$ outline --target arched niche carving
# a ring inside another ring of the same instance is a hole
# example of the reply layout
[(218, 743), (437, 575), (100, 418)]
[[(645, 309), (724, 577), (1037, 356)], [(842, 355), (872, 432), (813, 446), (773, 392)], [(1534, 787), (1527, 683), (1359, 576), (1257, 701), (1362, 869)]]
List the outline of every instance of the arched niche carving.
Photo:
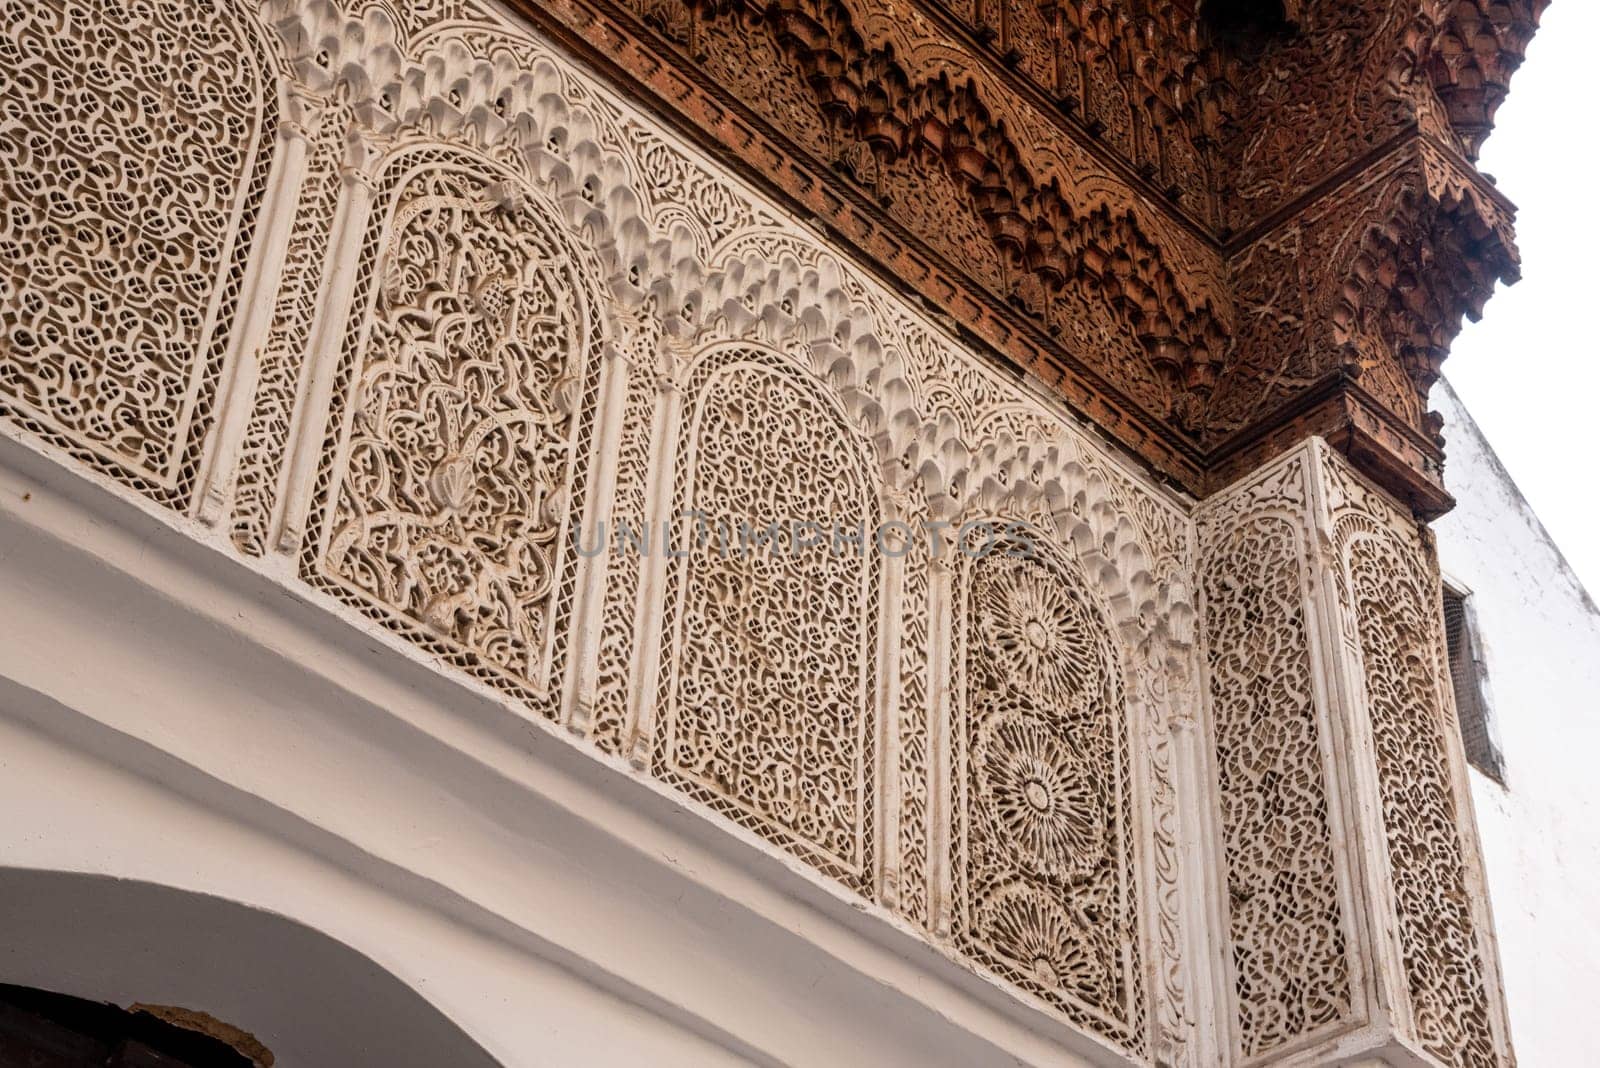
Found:
[[(851, 428), (844, 408), (804, 371), (779, 354), (753, 344), (731, 344), (704, 352), (688, 371), (682, 427), (675, 452), (673, 546), (689, 555), (671, 561), (664, 607), (665, 662), (657, 698), (662, 712), (651, 765), (660, 777), (866, 895), (872, 893), (875, 812), (876, 690), (882, 566), (871, 541), (879, 523), (880, 488), (868, 444)], [(741, 523), (758, 532), (773, 522), (783, 526), (772, 543), (758, 547), (743, 538)], [(863, 551), (833, 543), (833, 527), (865, 531)], [(793, 524), (818, 523), (823, 544), (806, 549)], [(697, 521), (690, 512), (704, 516), (707, 543), (695, 544)]]
[(1143, 1052), (1147, 1017), (1134, 765), (1130, 746), (1129, 671), (1111, 608), (1094, 592), (1091, 578), (1039, 528), (996, 518), (992, 527), (1007, 529), (981, 552), (981, 540), (959, 550), (953, 610), (958, 699), (951, 740), (953, 935), (963, 953), (1083, 1026), (1130, 1050)]
[(453, 145), (421, 144), (399, 151), (380, 170), (369, 223), (354, 266), (357, 282), (344, 333), (313, 506), (317, 533), (302, 552), (301, 571), (309, 581), (415, 644), (555, 719), (570, 633), (577, 571), (569, 521), (582, 509), (590, 470), (602, 353), (608, 334), (594, 257), (568, 237), (552, 206), (526, 181), (489, 160)]
[(1208, 519), (1201, 524), (1202, 564), (1200, 578), (1208, 610), (1208, 671), (1229, 919), (1229, 948), (1235, 989), (1238, 1051), (1252, 1061), (1270, 1057), (1313, 1035), (1349, 1027), (1359, 1008), (1359, 991), (1353, 982), (1349, 906), (1337, 872), (1338, 799), (1324, 754), (1329, 727), (1317, 699), (1311, 636), (1315, 621), (1306, 604), (1303, 464), (1297, 457), (1284, 465), (1284, 475), (1226, 523)]
[(280, 101), (276, 65), (247, 6), (226, 0), (184, 3), (167, 0), (132, 5), (5, 0), (0, 48), (0, 125), (8, 150), (0, 185), (0, 413), (91, 467), (161, 503), (182, 509), (190, 503), (271, 168)]

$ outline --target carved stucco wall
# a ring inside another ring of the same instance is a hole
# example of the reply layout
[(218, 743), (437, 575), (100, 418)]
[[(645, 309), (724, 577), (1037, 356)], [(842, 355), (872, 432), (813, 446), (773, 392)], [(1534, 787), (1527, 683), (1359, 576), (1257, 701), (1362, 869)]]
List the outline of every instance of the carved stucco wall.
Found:
[[(1449, 746), (1395, 726), (1445, 715), (1428, 650), (1431, 558), (1376, 497), (1348, 492), (1335, 544), (1343, 601), (1302, 596), (1316, 546), (1303, 470), (1213, 499), (1197, 531), (1184, 502), (1124, 465), (1038, 391), (965, 349), (948, 330), (838, 258), (818, 234), (773, 209), (528, 32), (473, 4), (338, 6), (274, 0), (262, 6), (165, 2), (7, 11), (19, 65), (6, 95), (9, 272), (1, 303), (0, 416), (103, 476), (186, 516), (198, 535), (330, 604), (669, 784), (920, 929), (930, 941), (1091, 1035), (1113, 1061), (1174, 1064), (1270, 1059), (1367, 1020), (1369, 894), (1392, 894), (1412, 1035), (1446, 1064), (1493, 1063), (1495, 993), (1481, 993), (1470, 841), (1413, 864), (1418, 840), (1461, 833)], [(577, 550), (606, 524), (693, 540), (687, 510), (728, 525), (800, 519), (852, 525), (993, 523), (1029, 533), (1037, 553), (973, 556), (916, 532), (888, 552), (764, 555)], [(1408, 690), (1370, 695), (1384, 840), (1346, 840), (1341, 745), (1323, 689), (1387, 656), (1408, 664)], [(1385, 629), (1359, 625), (1342, 660), (1316, 645), (1332, 618), (1357, 619), (1399, 590), (1415, 610)], [(1190, 592), (1199, 583), (1213, 609), (1208, 666), (1199, 662)], [(1416, 920), (1453, 901), (1442, 937)], [(1429, 789), (1425, 812), (1407, 807), (1416, 775)], [(149, 129), (115, 120), (135, 100)]]
[(1312, 632), (1316, 609), (1306, 584), (1313, 538), (1308, 458), (1298, 451), (1265, 476), (1208, 501), (1199, 522), (1211, 699), (1231, 926), (1230, 956), (1237, 999), (1238, 1049), (1245, 1059), (1261, 1059), (1325, 1030), (1350, 1024), (1356, 998), (1350, 890), (1336, 857), (1348, 847), (1338, 831), (1340, 815), (1332, 763), (1333, 746)]
[(57, 5), (7, 2), (2, 11), (6, 33), (0, 39), (0, 84), (7, 149), (0, 178), (5, 215), (3, 310), (8, 351), (0, 369), (0, 411), (86, 462), (165, 503), (181, 507), (189, 500), (236, 316), (251, 243), (260, 222), (279, 102), (275, 72), (262, 36), (235, 15), (168, 4)]
[(1245, 1062), (1287, 1057), (1315, 1064), (1339, 1051), (1393, 1044), (1442, 1065), (1494, 1065), (1509, 1058), (1503, 1002), (1461, 747), (1445, 667), (1438, 569), (1430, 537), (1408, 512), (1368, 484), (1320, 439), (1314, 439), (1199, 508), (1200, 567), (1229, 904), (1236, 1050)]

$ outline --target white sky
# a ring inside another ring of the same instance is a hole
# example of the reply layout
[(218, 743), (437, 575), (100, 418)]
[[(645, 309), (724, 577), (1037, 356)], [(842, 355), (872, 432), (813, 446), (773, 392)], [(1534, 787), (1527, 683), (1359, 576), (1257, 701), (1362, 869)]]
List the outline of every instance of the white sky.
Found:
[(1516, 482), (1592, 595), (1600, 596), (1600, 482), (1595, 459), (1600, 443), (1600, 146), (1600, 125), (1593, 110), (1600, 87), (1600, 59), (1592, 44), (1600, 38), (1600, 1), (1555, 0), (1545, 15), (1482, 154), (1480, 165), (1519, 207), (1518, 234), (1523, 263), (1522, 282), (1499, 291), (1488, 304), (1482, 322), (1466, 324), (1445, 364), (1445, 373)]

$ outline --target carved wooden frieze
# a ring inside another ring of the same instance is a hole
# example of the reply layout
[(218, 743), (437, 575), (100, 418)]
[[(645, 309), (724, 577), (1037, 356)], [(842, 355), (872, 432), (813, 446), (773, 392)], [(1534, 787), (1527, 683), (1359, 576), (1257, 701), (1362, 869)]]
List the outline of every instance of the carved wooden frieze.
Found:
[[(1332, 295), (1351, 285), (1431, 294), (1391, 317), (1414, 322), (1384, 331), (1357, 359), (1319, 358), (1321, 370), (1362, 364), (1369, 396), (1387, 389), (1385, 363), (1418, 380), (1435, 373), (1464, 310), (1475, 314), (1497, 280), (1515, 279), (1515, 254), (1501, 204), (1467, 163), (1544, 4), (1427, 6), (1404, 0), (1352, 5), (1317, 1), (1285, 5), (1286, 20), (1239, 28), (1182, 4), (805, 2), (768, 8), (645, 0), (616, 12), (606, 0), (524, 0), (528, 13), (574, 32), (661, 97), (662, 103), (830, 225), (894, 279), (957, 311), (981, 338), (1042, 378), (1158, 468), (1202, 494), (1232, 476), (1210, 479), (1247, 443), (1254, 463), (1274, 455), (1270, 430), (1294, 420), (1322, 379), (1272, 370), (1282, 356), (1270, 335), (1303, 319), (1306, 288)], [(1363, 237), (1329, 260), (1326, 235), (1282, 245), (1283, 235), (1316, 228), (1312, 200), (1361, 195), (1395, 152), (1453, 157), (1474, 191), (1440, 212), (1417, 213), (1403, 197), (1375, 206), (1367, 221), (1377, 234), (1406, 233), (1391, 249)], [(1400, 392), (1380, 400), (1393, 431), (1349, 456), (1395, 492), (1430, 511), (1439, 508), (1441, 454), (1427, 414)], [(1414, 245), (1441, 249), (1390, 270), (1384, 259)], [(1266, 274), (1256, 244), (1276, 237), (1274, 262)], [(1480, 93), (1468, 88), (1478, 66), (1493, 82)]]
[[(1400, 382), (1426, 390), (1463, 312), (1475, 315), (1497, 281), (1516, 276), (1506, 210), (1458, 154), (1475, 154), (1544, 6), (1542, 0), (1432, 6), (1397, 0), (1354, 5), (1312, 0), (1284, 5), (1285, 21), (1238, 29), (1217, 11), (1180, 4), (884, 3), (879, 0), (796, 0), (771, 8), (658, 0), (610, 13), (606, 0), (560, 0), (528, 14), (575, 32), (785, 192), (895, 278), (943, 306), (1189, 490), (1206, 493), (1246, 443), (1259, 458), (1330, 372), (1355, 367), (1393, 427), (1368, 449), (1347, 451), (1373, 477), (1414, 502), (1443, 500), (1429, 415)], [(189, 497), (208, 474), (198, 457), (230, 344), (240, 347), (247, 378), (269, 382), (277, 402), (226, 443), (249, 459), (232, 485), (203, 484), (199, 511), (219, 512), (235, 494), (276, 510), (288, 383), (312, 294), (283, 291), (277, 312), (234, 326), (221, 302), (236, 301), (266, 174), (281, 99), (249, 18), (202, 18), (211, 33), (240, 34), (229, 55), (249, 68), (228, 81), (242, 108), (221, 150), (238, 154), (240, 211), (218, 201), (193, 205), (193, 256), (178, 237), (160, 256), (186, 258), (187, 282), (174, 282), (178, 331), (112, 364), (72, 356), (71, 334), (105, 333), (88, 291), (60, 305), (42, 291), (16, 304), (19, 345), (7, 394), (36, 421), (81, 425), (99, 460), (163, 498)], [(284, 171), (291, 200), (303, 180), (327, 190), (343, 117), (320, 139), (325, 87), (350, 76), (365, 86), (391, 83), (402, 50), (446, 24), (500, 18), (469, 3), (367, 8), (356, 53), (339, 44), (336, 8), (309, 13), (277, 0), (262, 10), (302, 52), (281, 135), (313, 167)], [(1443, 198), (1433, 177), (1383, 179), (1397, 152), (1455, 172)], [(314, 258), (326, 236), (302, 226), (266, 257)], [(1360, 220), (1359, 233), (1329, 235), (1328, 198)], [(1283, 345), (1282, 333), (1331, 323), (1333, 337)], [(254, 552), (270, 534), (245, 519), (233, 536)], [(195, 67), (194, 101), (219, 90)], [(405, 106), (401, 95), (369, 101), (379, 112)], [(14, 46), (36, 67), (53, 52)], [(140, 197), (137, 176), (111, 200)], [(91, 389), (73, 377), (104, 366)], [(50, 125), (16, 112), (19, 129)], [(122, 181), (90, 170), (89, 186)], [(62, 42), (87, 21), (69, 17)], [(67, 323), (79, 303), (90, 319)]]
[[(1240, 249), (1232, 259), (1238, 298), (1259, 311), (1240, 319), (1236, 350), (1209, 399), (1205, 423), (1221, 469), (1235, 450), (1253, 448), (1253, 439), (1286, 425), (1274, 413), (1303, 404), (1333, 377), (1345, 378), (1399, 441), (1380, 446), (1392, 465), (1410, 467), (1417, 490), (1399, 492), (1417, 499), (1438, 483), (1442, 463), (1426, 399), (1464, 316), (1479, 316), (1498, 279), (1514, 279), (1520, 271), (1511, 242), (1510, 208), (1451, 155), (1426, 142), (1409, 142)], [(1430, 515), (1444, 509), (1418, 503), (1420, 513)], [(1334, 425), (1318, 431), (1334, 439)]]

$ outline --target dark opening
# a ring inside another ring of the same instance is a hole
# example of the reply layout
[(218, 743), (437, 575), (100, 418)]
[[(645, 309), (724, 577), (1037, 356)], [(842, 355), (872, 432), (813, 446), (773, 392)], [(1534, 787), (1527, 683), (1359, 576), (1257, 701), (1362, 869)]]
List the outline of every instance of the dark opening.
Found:
[(1214, 36), (1225, 38), (1243, 38), (1275, 35), (1288, 30), (1290, 25), (1283, 0), (1202, 0), (1199, 13), (1202, 21)]
[(1484, 692), (1477, 638), (1466, 595), (1448, 587), (1442, 592), (1448, 660), (1459, 725), (1466, 757), (1471, 765), (1497, 782), (1504, 784), (1503, 761), (1490, 729), (1489, 707)]
[(36, 989), (0, 984), (0, 1064), (47, 1068), (256, 1068), (257, 1062), (217, 1038), (167, 1022), (151, 1014)]

